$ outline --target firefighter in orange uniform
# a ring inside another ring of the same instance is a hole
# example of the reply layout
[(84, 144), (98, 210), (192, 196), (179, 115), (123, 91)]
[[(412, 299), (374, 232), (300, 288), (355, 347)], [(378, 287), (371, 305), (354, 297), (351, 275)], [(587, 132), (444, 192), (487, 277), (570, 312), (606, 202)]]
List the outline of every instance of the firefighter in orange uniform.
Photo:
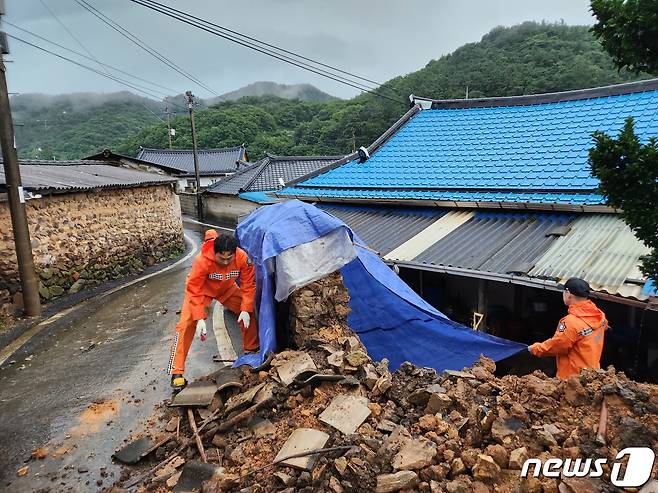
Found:
[[(176, 327), (168, 370), (171, 375), (171, 384), (175, 392), (182, 390), (187, 383), (183, 375), (187, 355), (196, 331), (205, 336), (206, 327), (206, 309), (214, 298), (229, 310), (238, 315), (238, 323), (242, 333), (243, 347), (246, 353), (259, 351), (258, 328), (254, 315), (255, 277), (254, 268), (246, 253), (238, 247), (235, 237), (230, 234), (217, 234), (213, 229), (206, 232), (201, 251), (195, 259), (186, 283), (184, 300), (179, 321)], [(235, 284), (238, 278), (240, 285)]]
[(571, 278), (564, 284), (563, 301), (568, 307), (568, 315), (561, 319), (553, 337), (541, 343), (535, 343), (527, 348), (535, 356), (556, 356), (558, 378), (565, 380), (573, 376), (578, 376), (582, 368), (600, 368), (600, 362), (604, 341), (604, 334), (608, 327), (608, 323), (605, 314), (589, 299), (590, 287), (585, 280), (577, 278)]

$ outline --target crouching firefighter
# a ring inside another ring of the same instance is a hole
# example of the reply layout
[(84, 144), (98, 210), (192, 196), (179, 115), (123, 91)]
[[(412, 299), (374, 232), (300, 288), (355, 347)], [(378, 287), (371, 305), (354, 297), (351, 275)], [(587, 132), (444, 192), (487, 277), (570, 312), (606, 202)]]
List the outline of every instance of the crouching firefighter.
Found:
[[(168, 368), (174, 393), (183, 389), (187, 383), (184, 377), (185, 361), (197, 330), (204, 339), (206, 330), (206, 309), (214, 299), (221, 303), (225, 308), (238, 315), (238, 322), (242, 335), (243, 348), (245, 352), (255, 352), (259, 351), (258, 328), (254, 314), (255, 278), (254, 268), (251, 261), (243, 250), (237, 247), (237, 239), (231, 234), (221, 234), (214, 238), (207, 233), (201, 251), (195, 259), (186, 283), (184, 299), (179, 321), (176, 326)], [(235, 283), (239, 278), (239, 286)]]

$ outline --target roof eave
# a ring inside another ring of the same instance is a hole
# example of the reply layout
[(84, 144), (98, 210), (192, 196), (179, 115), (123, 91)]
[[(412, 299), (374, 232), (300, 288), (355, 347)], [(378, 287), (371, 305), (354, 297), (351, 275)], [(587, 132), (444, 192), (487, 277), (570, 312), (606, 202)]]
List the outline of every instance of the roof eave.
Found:
[(509, 202), (465, 201), (442, 201), (427, 199), (386, 199), (350, 198), (314, 196), (291, 194), (283, 194), (274, 192), (274, 195), (280, 198), (293, 198), (308, 202), (347, 203), (359, 204), (423, 206), (433, 205), (437, 207), (442, 207), (476, 209), (513, 209), (564, 212), (597, 213), (618, 213), (618, 210), (605, 205), (582, 205), (553, 203)]
[[(388, 259), (384, 259), (385, 263), (414, 269), (474, 278), (524, 286), (539, 289), (543, 289), (553, 291), (559, 291), (558, 283), (555, 281), (524, 276), (520, 276), (448, 266), (433, 264), (427, 264), (419, 262)], [(590, 296), (600, 299), (651, 310), (658, 311), (658, 304), (648, 301), (643, 301), (597, 291), (592, 291)]]

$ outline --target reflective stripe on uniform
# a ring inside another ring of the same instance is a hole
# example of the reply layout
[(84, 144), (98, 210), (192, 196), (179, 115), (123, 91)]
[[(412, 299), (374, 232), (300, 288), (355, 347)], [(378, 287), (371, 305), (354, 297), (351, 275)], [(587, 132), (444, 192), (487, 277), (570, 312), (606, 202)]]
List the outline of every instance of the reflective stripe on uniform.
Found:
[(167, 368), (167, 373), (170, 374), (172, 373), (174, 359), (176, 354), (177, 347), (179, 339), (179, 332), (175, 331), (174, 339), (173, 339), (169, 362)]

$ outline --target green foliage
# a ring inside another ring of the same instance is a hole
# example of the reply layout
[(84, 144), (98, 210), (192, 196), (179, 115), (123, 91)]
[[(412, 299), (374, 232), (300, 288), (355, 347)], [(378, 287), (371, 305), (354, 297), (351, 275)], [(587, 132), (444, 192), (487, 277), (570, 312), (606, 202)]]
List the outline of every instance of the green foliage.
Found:
[[(633, 118), (628, 118), (617, 140), (599, 132), (594, 133), (595, 147), (590, 150), (590, 163), (593, 173), (600, 181), (600, 188), (610, 206), (623, 209), (622, 217), (641, 240), (652, 249), (651, 254), (642, 261), (643, 274), (658, 280), (658, 151), (655, 137), (649, 139), (647, 144), (642, 144), (634, 132)], [(644, 71), (658, 75), (658, 3), (654, 0), (591, 0), (591, 8), (598, 21), (591, 29), (619, 69), (627, 69), (637, 72)]]
[(634, 231), (637, 237), (652, 249), (652, 254), (643, 260), (642, 267), (644, 274), (654, 279), (658, 279), (658, 143), (657, 138), (650, 138), (646, 144), (642, 144), (634, 131), (633, 119), (629, 117), (617, 140), (601, 132), (596, 132), (593, 136), (597, 145), (589, 151), (592, 173), (601, 181), (600, 190), (606, 198), (608, 205), (622, 210), (622, 217)]
[(644, 71), (658, 76), (658, 3), (654, 0), (591, 0), (591, 9), (598, 21), (592, 28), (592, 32), (599, 40), (604, 48), (613, 58), (615, 64), (620, 68), (626, 68), (637, 72)]
[[(215, 131), (207, 130), (201, 135), (204, 123), (198, 122), (200, 147), (222, 147), (246, 143), (251, 160), (259, 159), (266, 151), (280, 155), (345, 154), (360, 146), (372, 143), (409, 108), (408, 94), (437, 98), (463, 98), (468, 85), (470, 97), (505, 96), (567, 90), (613, 84), (636, 79), (635, 75), (625, 71), (619, 72), (586, 27), (527, 22), (510, 28), (499, 27), (484, 36), (480, 42), (468, 44), (437, 60), (432, 61), (419, 71), (393, 79), (382, 85), (378, 91), (395, 101), (366, 93), (349, 100), (312, 103), (268, 97), (251, 97), (232, 102), (223, 102), (197, 113), (204, 122), (228, 128)], [(161, 124), (142, 130), (122, 143), (119, 151), (135, 155), (140, 147), (162, 147), (166, 146), (166, 130)], [(176, 130), (182, 134), (175, 139), (175, 147), (189, 147), (188, 124), (184, 119), (176, 119)], [(248, 126), (248, 132), (233, 123), (241, 118), (236, 113), (246, 113), (250, 107), (260, 110), (252, 113), (258, 120)], [(260, 111), (271, 114), (275, 124), (274, 128)], [(217, 117), (209, 117), (206, 113), (214, 113)]]
[(44, 102), (39, 95), (28, 95), (13, 97), (11, 103), (14, 120), (17, 146), (20, 158), (55, 159), (77, 159), (99, 152), (105, 147), (114, 147), (138, 130), (159, 120), (152, 112), (160, 113), (159, 103), (127, 93), (119, 93), (112, 98), (102, 98), (92, 99), (74, 95), (67, 97), (48, 97)]
[[(251, 96), (206, 107), (209, 102), (203, 102), (197, 113), (198, 144), (202, 148), (217, 148), (246, 144), (251, 161), (261, 158), (266, 152), (283, 155), (345, 154), (362, 145), (370, 144), (409, 109), (409, 94), (437, 98), (463, 98), (468, 85), (470, 97), (504, 96), (566, 90), (606, 85), (637, 79), (637, 75), (624, 71), (619, 72), (586, 27), (529, 22), (509, 28), (497, 27), (483, 37), (480, 42), (468, 44), (441, 58), (430, 62), (421, 70), (390, 80), (377, 90), (390, 100), (366, 92), (349, 100), (306, 101), (268, 96)], [(136, 155), (141, 147), (168, 148), (166, 124), (157, 120), (143, 105), (162, 115), (160, 103), (132, 96), (95, 105), (91, 102), (83, 107), (71, 107), (75, 102), (43, 104), (37, 109), (17, 106), (21, 97), (12, 100), (18, 121), (27, 123), (16, 132), (21, 157), (34, 157), (38, 147), (49, 146), (57, 159), (85, 157), (108, 147), (123, 154)], [(177, 148), (191, 148), (188, 114), (184, 113), (171, 119), (176, 132), (172, 145)], [(316, 90), (284, 85), (279, 93), (291, 97), (318, 97)], [(242, 93), (263, 91), (271, 83), (260, 83), (244, 88)], [(180, 97), (171, 97), (172, 101), (180, 101)]]

